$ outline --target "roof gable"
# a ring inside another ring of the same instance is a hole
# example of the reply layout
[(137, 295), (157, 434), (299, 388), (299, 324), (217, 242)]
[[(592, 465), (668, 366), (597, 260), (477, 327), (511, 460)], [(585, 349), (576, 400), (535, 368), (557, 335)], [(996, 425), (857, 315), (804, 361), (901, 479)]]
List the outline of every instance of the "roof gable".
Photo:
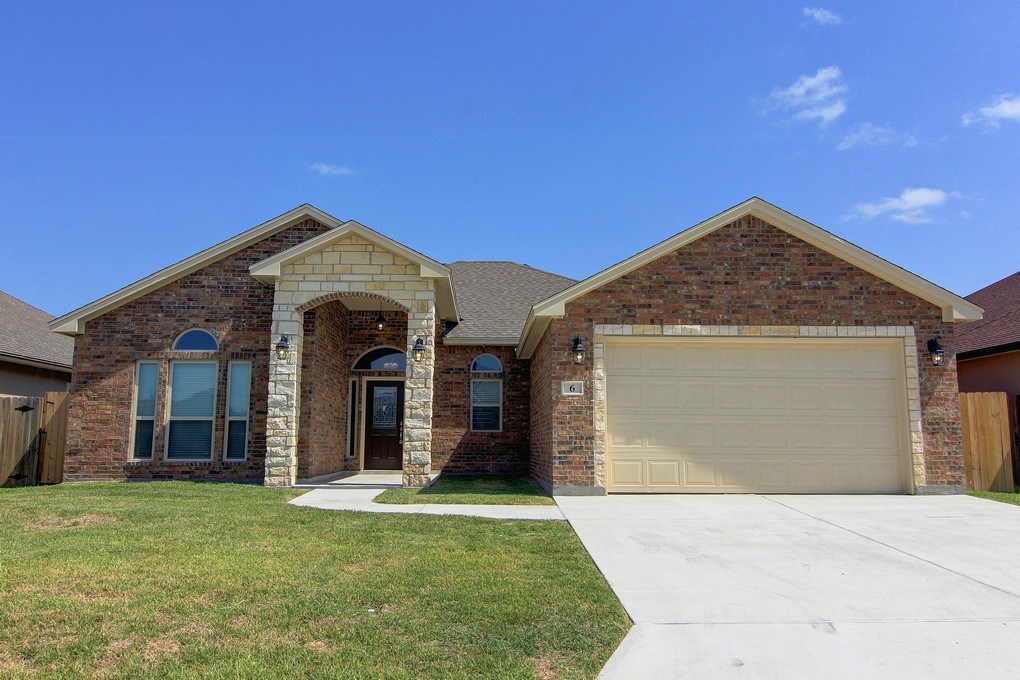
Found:
[(250, 267), (251, 275), (266, 284), (273, 284), (280, 276), (284, 266), (297, 262), (315, 253), (355, 237), (362, 239), (418, 266), (421, 277), (433, 279), (436, 285), (437, 309), (442, 318), (453, 322), (458, 319), (451, 278), (451, 273), (448, 267), (353, 220), (349, 220), (330, 230), (257, 263)]
[(76, 335), (82, 333), (86, 322), (130, 302), (262, 240), (310, 218), (330, 227), (341, 225), (340, 220), (308, 204), (304, 204), (281, 215), (154, 273), (95, 301), (55, 319), (49, 323), (49, 330), (66, 335)]
[(755, 216), (805, 242), (837, 257), (941, 308), (945, 321), (958, 322), (981, 318), (981, 308), (974, 304), (825, 230), (818, 227), (759, 198), (754, 197), (590, 277), (535, 305), (532, 309), (518, 345), (518, 356), (529, 358), (551, 319), (565, 314), (566, 304), (669, 253), (685, 246), (745, 216)]

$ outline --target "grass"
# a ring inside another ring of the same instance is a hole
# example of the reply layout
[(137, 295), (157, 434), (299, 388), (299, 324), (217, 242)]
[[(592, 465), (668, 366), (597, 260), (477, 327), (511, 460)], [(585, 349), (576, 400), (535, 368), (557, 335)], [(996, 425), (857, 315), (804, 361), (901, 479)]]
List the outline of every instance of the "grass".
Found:
[(589, 678), (595, 676), (630, 627), (622, 608), (566, 523), (501, 521), (472, 518), (335, 512), (285, 505), (297, 492), (244, 485), (157, 482), (92, 484), (0, 489), (0, 677), (189, 678), (193, 677), (494, 678)]
[(968, 491), (969, 495), (1014, 505), (1020, 505), (1020, 487), (1017, 488), (1015, 493), (984, 491)]
[(554, 501), (539, 485), (529, 478), (479, 475), (466, 475), (464, 476), (441, 476), (432, 486), (425, 489), (388, 489), (375, 498), (375, 502), (389, 504), (475, 504), (498, 505), (554, 505)]

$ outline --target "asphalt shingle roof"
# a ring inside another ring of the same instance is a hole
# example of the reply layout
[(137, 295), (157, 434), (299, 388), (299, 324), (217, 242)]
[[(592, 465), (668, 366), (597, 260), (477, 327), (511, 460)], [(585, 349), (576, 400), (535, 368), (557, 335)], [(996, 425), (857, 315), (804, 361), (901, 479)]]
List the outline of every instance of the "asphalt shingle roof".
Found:
[(981, 350), (1020, 342), (1020, 271), (966, 297), (967, 300), (984, 308), (984, 317), (980, 320), (966, 323), (958, 326), (955, 333), (957, 354)]
[(514, 338), (519, 337), (533, 305), (573, 285), (575, 280), (520, 264), (506, 261), (457, 261), (449, 264), (461, 322), (446, 336), (451, 339)]
[(54, 316), (0, 290), (0, 357), (5, 356), (48, 363), (69, 368), (72, 366), (74, 341), (70, 338), (51, 332), (46, 325)]

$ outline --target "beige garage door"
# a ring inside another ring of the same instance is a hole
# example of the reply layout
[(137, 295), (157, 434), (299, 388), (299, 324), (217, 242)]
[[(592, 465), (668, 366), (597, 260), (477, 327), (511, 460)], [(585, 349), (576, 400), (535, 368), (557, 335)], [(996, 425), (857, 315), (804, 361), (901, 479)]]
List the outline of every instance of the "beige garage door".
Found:
[(650, 338), (639, 340), (606, 339), (607, 471), (609, 492), (726, 492), (893, 493), (903, 491), (906, 468), (904, 450), (908, 437), (905, 410), (903, 346), (899, 340)]

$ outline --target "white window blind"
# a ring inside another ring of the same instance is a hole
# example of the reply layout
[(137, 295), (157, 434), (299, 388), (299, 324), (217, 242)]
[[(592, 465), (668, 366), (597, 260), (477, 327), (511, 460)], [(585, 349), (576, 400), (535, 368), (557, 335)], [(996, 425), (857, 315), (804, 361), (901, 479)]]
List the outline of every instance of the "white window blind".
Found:
[(217, 366), (216, 362), (186, 362), (176, 361), (171, 363), (170, 391), (171, 397), (167, 445), (167, 459), (211, 459)]
[(227, 459), (242, 459), (246, 458), (251, 375), (251, 363), (244, 361), (231, 361), (228, 366), (228, 389), (226, 439), (223, 456)]

